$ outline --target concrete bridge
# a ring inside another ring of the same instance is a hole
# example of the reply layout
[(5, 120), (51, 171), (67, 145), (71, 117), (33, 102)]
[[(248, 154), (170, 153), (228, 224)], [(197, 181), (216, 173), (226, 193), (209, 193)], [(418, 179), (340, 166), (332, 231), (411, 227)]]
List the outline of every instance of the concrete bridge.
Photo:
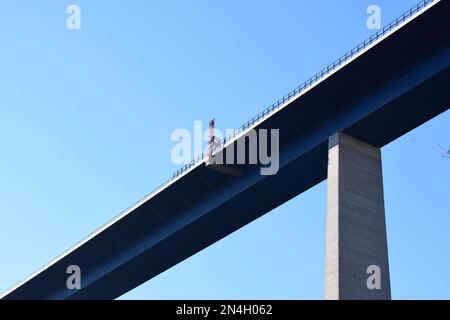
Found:
[[(175, 174), (173, 178), (43, 268), (3, 294), (2, 299), (114, 299), (180, 262), (328, 178), (325, 289), (325, 299), (391, 299), (380, 148), (447, 110), (450, 105), (450, 1), (427, 0), (412, 9), (247, 123), (225, 142), (216, 152), (225, 153), (254, 129), (279, 129), (280, 139), (279, 172), (275, 175), (264, 176), (260, 174), (260, 165), (230, 165), (230, 169), (239, 168), (239, 175), (208, 169), (202, 156)], [(68, 290), (66, 268), (71, 265), (79, 265), (82, 271), (82, 289)], [(368, 270), (380, 275), (379, 289), (368, 286)]]

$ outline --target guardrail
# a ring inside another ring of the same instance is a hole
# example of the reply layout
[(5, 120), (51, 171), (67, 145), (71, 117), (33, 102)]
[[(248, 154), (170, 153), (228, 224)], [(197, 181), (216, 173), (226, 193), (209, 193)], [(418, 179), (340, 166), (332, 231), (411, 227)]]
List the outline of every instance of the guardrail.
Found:
[[(268, 107), (237, 129), (232, 133), (223, 139), (221, 145), (215, 147), (213, 151), (221, 150), (226, 143), (251, 126), (262, 119), (269, 117), (272, 113), (283, 105), (292, 100), (325, 76), (336, 69), (389, 32), (396, 27), (432, 3), (437, 0), (422, 0), (421, 2), (414, 6), (402, 15), (393, 21), (373, 35), (349, 51), (331, 64), (326, 67), (299, 86)], [(173, 173), (172, 179), (176, 178), (203, 160), (206, 154), (202, 154), (178, 170)]]

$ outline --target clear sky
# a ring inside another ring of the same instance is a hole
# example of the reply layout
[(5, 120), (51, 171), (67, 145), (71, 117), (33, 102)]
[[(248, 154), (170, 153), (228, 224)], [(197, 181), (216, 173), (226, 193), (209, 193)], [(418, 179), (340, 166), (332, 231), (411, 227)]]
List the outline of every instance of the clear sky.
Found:
[[(171, 162), (171, 134), (177, 127), (192, 130), (195, 119), (206, 122), (214, 116), (219, 129), (237, 127), (373, 33), (366, 27), (367, 7), (373, 3), (381, 7), (383, 26), (419, 0), (276, 1), (258, 0), (139, 1), (93, 0), (0, 0), (0, 280), (0, 291), (4, 291), (67, 249), (170, 177), (178, 167)], [(127, 299), (261, 299), (322, 299), (325, 249), (326, 181), (123, 296)], [(392, 294), (394, 299), (450, 299), (450, 159), (442, 158), (438, 143), (450, 147), (450, 112), (446, 112), (382, 149)], [(66, 9), (71, 3), (81, 7), (81, 30), (68, 30)]]

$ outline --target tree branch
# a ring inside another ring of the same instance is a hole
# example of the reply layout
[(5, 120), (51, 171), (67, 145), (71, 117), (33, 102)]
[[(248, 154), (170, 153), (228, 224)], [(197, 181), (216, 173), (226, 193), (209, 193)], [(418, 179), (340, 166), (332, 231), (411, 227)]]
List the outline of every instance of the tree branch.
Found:
[(443, 146), (439, 144), (439, 146), (442, 150), (444, 153), (443, 152), (442, 157), (446, 158), (450, 158), (450, 149), (447, 149), (443, 147)]

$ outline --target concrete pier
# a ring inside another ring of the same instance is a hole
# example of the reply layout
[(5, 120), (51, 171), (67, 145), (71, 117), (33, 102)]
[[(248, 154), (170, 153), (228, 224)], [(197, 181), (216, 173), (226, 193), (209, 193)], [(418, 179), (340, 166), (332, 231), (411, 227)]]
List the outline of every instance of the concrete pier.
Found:
[(327, 209), (326, 244), (325, 299), (331, 300), (366, 299), (391, 299), (384, 202), (381, 157), (380, 149), (367, 144), (342, 133), (338, 133), (329, 138)]

